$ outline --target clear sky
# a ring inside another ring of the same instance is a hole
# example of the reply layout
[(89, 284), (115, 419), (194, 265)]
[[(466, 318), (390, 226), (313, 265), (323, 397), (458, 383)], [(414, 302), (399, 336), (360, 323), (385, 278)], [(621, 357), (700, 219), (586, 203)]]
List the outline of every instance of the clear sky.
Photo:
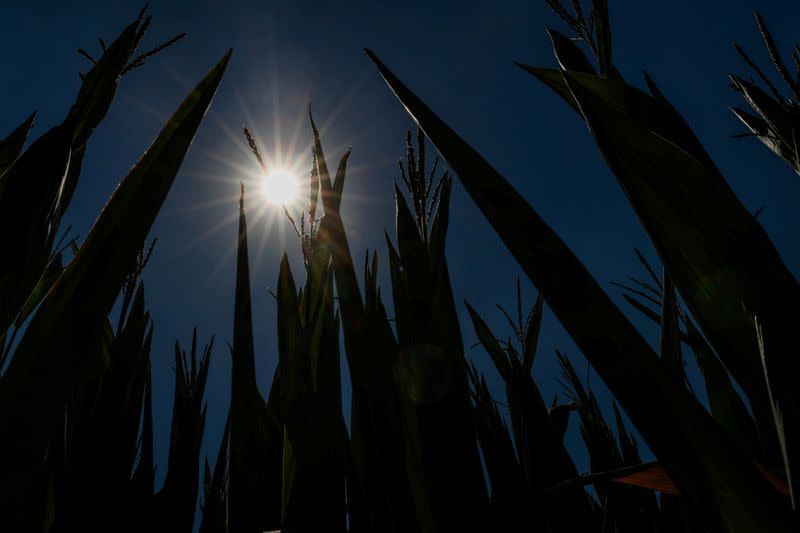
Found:
[[(257, 134), (265, 151), (309, 169), (311, 136), (305, 113), (311, 101), (329, 161), (353, 146), (342, 211), (352, 248), (359, 262), (366, 248), (378, 249), (384, 294), (390, 293), (383, 228), (393, 229), (393, 184), (410, 120), (361, 50), (369, 46), (447, 122), (501, 171), (548, 221), (654, 343), (658, 332), (628, 308), (610, 282), (643, 273), (632, 252), (638, 246), (652, 261), (656, 258), (622, 193), (593, 144), (584, 123), (558, 97), (512, 64), (513, 60), (541, 66), (555, 65), (544, 27), (563, 29), (541, 1), (447, 2), (195, 1), (153, 1), (154, 22), (145, 43), (151, 46), (185, 30), (189, 37), (125, 78), (111, 112), (92, 138), (79, 187), (65, 220), (83, 237), (116, 185), (143, 152), (186, 93), (230, 46), (235, 50), (228, 72), (151, 233), (160, 240), (144, 276), (148, 307), (154, 319), (153, 367), (158, 476), (164, 476), (173, 383), (173, 344), (176, 338), (188, 343), (195, 324), (202, 342), (217, 333), (207, 391), (208, 419), (204, 450), (216, 452), (229, 399), (230, 359), (226, 343), (232, 339), (234, 268), (238, 182), (256, 168), (240, 133), (244, 122)], [(797, 38), (800, 3), (750, 0), (649, 2), (612, 0), (610, 4), (615, 64), (631, 84), (642, 85), (641, 70), (646, 68), (695, 130), (748, 209), (766, 208), (760, 218), (793, 273), (800, 271), (800, 255), (794, 241), (800, 179), (755, 140), (728, 138), (742, 129), (726, 107), (740, 101), (727, 84), (728, 72), (746, 73), (730, 45), (737, 40), (760, 62), (767, 62), (751, 12), (759, 7), (784, 51)], [(77, 47), (99, 54), (98, 36), (110, 41), (140, 10), (141, 2), (68, 2), (33, 0), (5, 0), (0, 19), (0, 44), (4, 57), (0, 136), (4, 136), (33, 110), (40, 111), (33, 133), (37, 136), (63, 119), (79, 88), (78, 72), (90, 68)], [(448, 257), (457, 304), (466, 299), (502, 334), (508, 333), (494, 304), (512, 305), (517, 266), (456, 180), (452, 202)], [(288, 249), (297, 276), (300, 272), (299, 247), (287, 222), (273, 207), (261, 218), (254, 215), (263, 202), (255, 193), (248, 196), (251, 262), (258, 382), (265, 394), (276, 363), (275, 302), (266, 291), (276, 285), (280, 255)], [(585, 361), (548, 311), (533, 371), (547, 401), (560, 391), (554, 348), (564, 349), (583, 370)], [(469, 351), (499, 394), (499, 379), (481, 349)], [(466, 344), (477, 340), (467, 321), (462, 321)], [(532, 304), (534, 291), (526, 281), (522, 292)]]

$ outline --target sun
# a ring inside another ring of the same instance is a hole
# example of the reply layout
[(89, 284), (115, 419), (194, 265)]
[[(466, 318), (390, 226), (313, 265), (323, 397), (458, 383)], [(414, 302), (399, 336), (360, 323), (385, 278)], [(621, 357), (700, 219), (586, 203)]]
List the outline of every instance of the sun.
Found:
[(296, 175), (290, 171), (284, 168), (274, 168), (262, 176), (261, 185), (262, 194), (265, 200), (274, 205), (282, 205), (286, 206), (294, 203), (298, 196), (299, 190), (299, 181)]

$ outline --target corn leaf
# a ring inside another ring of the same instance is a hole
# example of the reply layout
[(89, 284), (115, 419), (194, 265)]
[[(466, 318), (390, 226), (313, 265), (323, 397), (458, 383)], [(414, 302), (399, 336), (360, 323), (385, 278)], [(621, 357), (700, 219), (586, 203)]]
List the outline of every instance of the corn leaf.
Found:
[(478, 438), (482, 451), (491, 488), (490, 512), (494, 530), (506, 533), (530, 530), (535, 527), (546, 529), (544, 514), (540, 513), (538, 506), (530, 505), (530, 500), (508, 428), (500, 413), (483, 376), (478, 374), (473, 365), (469, 372), (473, 392), (474, 412)]
[(6, 345), (6, 331), (0, 339), (0, 369), (5, 366), (6, 359), (10, 352), (13, 343), (20, 328), (38, 306), (47, 293), (63, 271), (63, 254), (59, 251), (50, 261), (41, 277), (30, 293), (27, 300), (18, 313), (13, 322), (13, 332)]
[[(399, 354), (394, 365), (395, 379), (402, 397), (404, 446), (411, 490), (418, 522), (422, 531), (444, 531), (483, 527), (488, 518), (487, 491), (480, 465), (474, 425), (465, 406), (470, 401), (462, 339), (449, 278), (445, 250), (449, 198), (446, 177), (442, 181), (441, 192), (429, 238), (422, 210), (426, 208), (419, 180), (424, 173), (424, 138), (420, 132), (420, 157), (415, 157), (409, 134), (407, 138), (408, 181), (415, 213), (411, 212), (403, 194), (395, 186), (397, 251), (387, 236)], [(469, 502), (469, 511), (464, 513), (463, 502)]]
[(193, 333), (191, 347), (189, 354), (183, 351), (176, 340), (175, 347), (175, 387), (167, 471), (163, 487), (155, 496), (155, 511), (154, 522), (171, 531), (189, 531), (193, 526), (198, 493), (200, 470), (200, 450), (202, 443), (207, 410), (204, 400), (204, 395), (208, 372), (211, 351), (213, 347), (213, 338), (204, 348), (199, 362), (197, 355), (197, 333), (195, 328)]
[(541, 329), (541, 323), (543, 314), (544, 298), (539, 294), (532, 309), (525, 327), (524, 343), (522, 347), (523, 365), (528, 375), (532, 370), (532, 366), (535, 358), (537, 346)]
[(72, 157), (70, 167), (65, 177), (61, 191), (61, 200), (54, 216), (57, 227), (70, 202), (77, 186), (88, 141), (95, 129), (105, 117), (112, 103), (123, 72), (143, 34), (139, 31), (143, 21), (140, 19), (129, 24), (107, 48), (88, 73), (84, 76), (81, 88), (74, 104), (70, 109), (66, 120), (72, 127), (71, 137)]
[(661, 324), (660, 355), (670, 372), (679, 384), (684, 385), (686, 381), (683, 356), (681, 346), (681, 333), (679, 325), (679, 319), (676, 293), (674, 284), (671, 278), (665, 270), (663, 283), (664, 287), (661, 314)]
[(135, 488), (131, 486), (131, 475), (136, 461), (137, 441), (149, 368), (152, 333), (144, 303), (144, 287), (140, 284), (133, 297), (132, 304), (119, 334), (115, 336), (109, 327), (109, 365), (96, 389), (92, 389), (82, 403), (75, 402), (65, 418), (65, 462), (61, 476), (57, 502), (54, 529), (97, 531), (122, 528), (124, 515), (132, 505), (129, 496)]
[[(356, 276), (349, 245), (339, 210), (349, 151), (341, 159), (333, 187), (334, 202), (327, 204), (319, 229), (320, 240), (330, 251), (343, 328), (344, 342), (350, 373), (352, 388), (348, 491), (349, 522), (352, 530), (399, 532), (417, 529), (406, 473), (400, 405), (394, 382), (393, 370), (397, 354), (397, 346), (377, 286), (377, 255), (373, 256), (372, 268), (365, 262), (365, 292), (363, 300)], [(323, 152), (315, 129), (315, 151)]]
[(348, 150), (341, 158), (335, 177), (331, 194), (333, 199), (331, 207), (337, 212), (339, 212), (345, 181), (347, 161), (348, 161), (351, 151), (349, 148)]
[[(735, 441), (740, 443), (755, 456), (761, 456), (770, 463), (779, 458), (765, 457), (759, 451), (759, 446), (757, 430), (744, 402), (735, 389), (728, 373), (723, 365), (691, 321), (687, 321), (687, 341), (693, 352), (704, 379), (710, 409), (713, 417), (728, 433)], [(771, 465), (780, 467), (779, 460), (777, 465)]]
[(568, 428), (570, 415), (575, 408), (575, 404), (571, 402), (567, 404), (554, 405), (548, 409), (548, 414), (551, 420), (554, 431), (561, 439), (563, 441)]
[(201, 508), (202, 516), (199, 528), (199, 533), (228, 533), (228, 492), (227, 488), (228, 472), (228, 459), (230, 428), (230, 417), (228, 416), (212, 474), (210, 467), (206, 458), (204, 473), (204, 496)]
[[(559, 352), (558, 355), (568, 390), (567, 394), (572, 397), (581, 421), (581, 433), (589, 455), (590, 469), (594, 472), (602, 472), (619, 468), (625, 464), (623, 457), (613, 433), (603, 416), (593, 392), (582, 384), (569, 360)], [(604, 513), (603, 520), (605, 528), (617, 531), (632, 533), (654, 528), (656, 508), (651, 497), (648, 502), (646, 494), (611, 484), (599, 478), (594, 481), (595, 490), (599, 499), (603, 503)]]
[(538, 79), (562, 98), (577, 112), (580, 113), (578, 104), (564, 81), (563, 77), (560, 70), (535, 67), (521, 63), (515, 62), (516, 65)]
[(27, 319), (39, 305), (63, 271), (63, 254), (59, 251), (50, 261), (45, 271), (34, 288), (29, 295), (27, 300), (21, 309), (14, 321), (14, 327), (19, 328)]
[(551, 40), (556, 57), (562, 70), (568, 70), (596, 74), (595, 69), (583, 52), (572, 40), (555, 30), (548, 28), (547, 32)]
[(730, 109), (739, 120), (749, 129), (751, 133), (755, 134), (762, 142), (766, 146), (791, 166), (800, 168), (795, 158), (796, 156), (792, 145), (787, 144), (781, 139), (771, 134), (769, 125), (765, 120), (742, 109), (737, 107), (731, 107)]
[(6, 137), (0, 141), (0, 194), (1, 196), (4, 185), (3, 175), (14, 162), (20, 154), (27, 139), (37, 113), (33, 112), (28, 118)]
[(465, 303), (479, 341), (489, 355), (501, 376), (506, 382), (512, 378), (512, 365), (507, 354), (486, 323), (468, 303)]
[(450, 197), (452, 186), (452, 180), (448, 178), (442, 180), (439, 195), (439, 200), (434, 219), (431, 228), (429, 240), (429, 249), (430, 247), (429, 260), (431, 261), (430, 268), (433, 272), (445, 266), (433, 263), (436, 261), (442, 261), (446, 257), (445, 252), (447, 231), (449, 224), (449, 215)]
[[(722, 428), (726, 430), (733, 439), (754, 455), (760, 455), (757, 437), (754, 441), (756, 429), (743, 401), (733, 387), (727, 371), (691, 321), (686, 317), (687, 333), (677, 328), (673, 334), (692, 349), (704, 378), (712, 415)], [(660, 326), (665, 322), (662, 298), (662, 290), (630, 277), (634, 282), (648, 289), (655, 297), (622, 284), (612, 283), (633, 294), (645, 299), (662, 308), (661, 314), (653, 310), (629, 294), (622, 294), (625, 300), (645, 316)], [(671, 371), (681, 383), (686, 379), (682, 365), (671, 365)], [(731, 410), (745, 417), (733, 423), (730, 418)], [(625, 435), (619, 418), (620, 435)], [(741, 431), (744, 427), (749, 425), (752, 431)], [(768, 449), (777, 450), (777, 446), (764, 446)], [(670, 352), (662, 347), (661, 354)], [(676, 351), (672, 352), (677, 362)], [(768, 435), (762, 435), (762, 439), (767, 439)], [(622, 438), (622, 449), (626, 443)]]
[[(293, 279), (284, 254), (278, 284), (279, 336), (293, 330), (297, 335), (292, 344), (295, 351), (279, 353), (287, 409), (285, 413), (282, 502), (282, 530), (289, 532), (325, 529), (344, 532), (346, 524), (345, 483), (344, 477), (346, 465), (345, 450), (346, 436), (340, 403), (329, 394), (340, 392), (323, 380), (332, 379), (320, 372), (315, 381), (312, 369), (316, 360), (322, 369), (334, 362), (338, 371), (338, 335), (323, 337), (327, 321), (335, 320), (332, 312), (331, 270), (322, 271), (323, 283), (314, 284), (316, 295), (309, 289), (310, 281), (300, 296), (296, 296)], [(307, 513), (309, 502), (315, 502), (315, 513)], [(305, 311), (313, 301), (315, 308)]]
[[(566, 418), (563, 429), (556, 427), (550, 411), (546, 407), (537, 386), (530, 375), (530, 368), (510, 344), (501, 345), (483, 320), (471, 307), (466, 305), (480, 342), (490, 355), (506, 385), (506, 392), (515, 445), (528, 494), (539, 494), (544, 488), (577, 475), (577, 471), (563, 444), (563, 432), (566, 428)], [(535, 513), (554, 530), (591, 530), (598, 525), (586, 493), (579, 487), (560, 494), (559, 498), (553, 499), (544, 498), (535, 501)], [(518, 285), (519, 322), (521, 323), (521, 300)], [(519, 332), (523, 338), (526, 332)]]
[(17, 314), (44, 271), (49, 257), (56, 230), (54, 216), (60, 201), (60, 192), (70, 161), (71, 126), (66, 123), (53, 128), (32, 143), (3, 176), (3, 189), (0, 195), (0, 239), (4, 247), (4, 264), (0, 276), (0, 330), (5, 330)]
[(613, 76), (616, 71), (612, 62), (612, 55), (611, 34), (608, 9), (608, 0), (593, 0), (592, 5), (591, 16), (595, 29), (598, 60), (600, 73), (602, 76), (609, 77)]
[[(229, 417), (230, 434), (229, 481), (229, 505), (228, 520), (232, 531), (262, 531), (280, 528), (280, 457), (282, 437), (280, 430), (270, 419), (265, 402), (258, 389), (256, 382), (247, 232), (243, 187), (239, 207), (239, 223), (237, 245), (237, 262), (232, 355), (231, 398)], [(219, 520), (220, 509), (217, 507), (215, 520)]]
[(151, 363), (148, 359), (145, 365), (145, 375), (144, 396), (140, 437), (138, 448), (138, 460), (131, 481), (133, 496), (132, 506), (135, 510), (135, 519), (130, 525), (131, 533), (152, 528), (153, 507), (155, 475), (153, 443), (153, 420)]

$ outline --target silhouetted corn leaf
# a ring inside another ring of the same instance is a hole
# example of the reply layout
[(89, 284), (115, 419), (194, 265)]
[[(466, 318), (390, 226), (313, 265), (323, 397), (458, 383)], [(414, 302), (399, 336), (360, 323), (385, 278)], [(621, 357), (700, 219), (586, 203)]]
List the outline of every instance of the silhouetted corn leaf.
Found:
[(547, 32), (551, 40), (553, 48), (561, 69), (587, 73), (596, 74), (595, 70), (591, 63), (585, 55), (572, 40), (559, 32), (553, 29), (548, 28)]
[(646, 342), (611, 301), (581, 263), (554, 232), (501, 175), (448, 127), (368, 50), (387, 83), (458, 174), (466, 189), (544, 297), (561, 322), (621, 403), (654, 452), (660, 457), (683, 491), (697, 507), (731, 531), (770, 528), (776, 531), (792, 531), (796, 525), (782, 502), (771, 494), (745, 455), (734, 446), (692, 396), (664, 375), (662, 366)]
[(144, 303), (144, 287), (140, 284), (133, 297), (129, 311), (123, 318), (124, 325), (116, 337), (110, 329), (107, 349), (109, 361), (108, 366), (96, 388), (92, 387), (81, 401), (73, 402), (65, 417), (64, 438), (50, 444), (63, 446), (65, 450), (65, 462), (57, 492), (54, 531), (69, 531), (77, 529), (97, 532), (122, 529), (126, 524), (125, 515), (135, 509), (136, 487), (131, 486), (131, 477), (136, 461), (138, 436), (149, 371), (152, 328)]
[(623, 459), (623, 463), (627, 466), (641, 463), (641, 459), (639, 455), (638, 448), (634, 436), (628, 432), (619, 409), (616, 402), (612, 402), (612, 406), (614, 414), (620, 450)]
[(23, 305), (13, 323), (14, 328), (19, 328), (39, 305), (55, 282), (63, 271), (63, 253), (59, 252), (50, 260), (46, 269), (34, 288), (30, 293), (24, 305)]
[(34, 111), (28, 118), (6, 137), (0, 141), (0, 196), (4, 186), (4, 180), (3, 175), (14, 162), (20, 154), (33, 124), (36, 114)]
[[(605, 472), (623, 467), (626, 463), (624, 457), (609, 425), (604, 418), (593, 392), (582, 384), (570, 361), (557, 351), (568, 393), (572, 399), (581, 420), (581, 433), (589, 455), (590, 468), (592, 472)], [(623, 532), (657, 531), (656, 524), (658, 517), (654, 495), (610, 484), (598, 476), (593, 482), (598, 497), (603, 506), (603, 529)], [(624, 442), (627, 437), (624, 427), (620, 425), (620, 442)]]
[(70, 110), (69, 115), (75, 121), (74, 138), (74, 148), (80, 148), (86, 143), (97, 125), (102, 121), (111, 106), (118, 84), (124, 69), (131, 57), (141, 37), (138, 31), (142, 21), (136, 20), (128, 25), (111, 44), (89, 72), (85, 76), (81, 89), (74, 104)]
[(560, 70), (536, 67), (516, 62), (513, 63), (538, 79), (562, 98), (577, 112), (581, 113), (577, 102), (565, 83)]
[[(777, 459), (779, 463), (781, 458), (765, 456), (759, 445), (759, 440), (754, 422), (747, 409), (744, 402), (734, 388), (727, 371), (694, 324), (688, 317), (685, 317), (686, 333), (679, 330), (681, 340), (691, 348), (704, 379), (709, 406), (712, 415), (722, 428), (726, 430), (733, 439), (740, 444), (754, 456), (758, 456), (770, 463)], [(623, 294), (624, 298), (639, 311), (659, 325), (662, 323), (663, 317), (628, 294)], [(628, 291), (633, 289), (619, 285)], [(623, 454), (625, 448), (624, 441), (622, 441)], [(622, 425), (618, 426), (622, 435)], [(661, 292), (656, 295), (660, 298)], [(660, 302), (654, 301), (660, 306)]]
[(3, 368), (7, 357), (10, 352), (13, 342), (18, 332), (23, 324), (37, 307), (63, 271), (63, 255), (60, 251), (50, 260), (42, 276), (32, 290), (24, 304), (13, 321), (13, 333), (8, 340), (8, 346), (6, 346), (5, 338), (6, 332), (0, 339), (0, 368)]
[(197, 340), (197, 332), (195, 328), (193, 335), (189, 354), (182, 350), (178, 342), (175, 343), (175, 389), (171, 424), (170, 443), (166, 475), (162, 489), (155, 496), (154, 523), (166, 530), (187, 532), (192, 530), (196, 508), (200, 473), (200, 453), (205, 425), (207, 407), (204, 401), (205, 386), (207, 380), (211, 351), (213, 347), (214, 336), (204, 348), (201, 356), (198, 361)]
[(452, 185), (452, 180), (448, 177), (442, 179), (439, 195), (439, 200), (433, 221), (431, 227), (429, 241), (429, 259), (431, 263), (429, 268), (433, 271), (445, 267), (445, 265), (432, 263), (436, 261), (443, 261), (446, 257), (445, 253), (446, 239), (449, 222), (449, 212), (450, 196)]
[(488, 388), (485, 378), (471, 365), (469, 369), (477, 435), (482, 451), (491, 490), (490, 510), (493, 530), (500, 532), (528, 531), (535, 527), (546, 528), (545, 516), (534, 506), (529, 505), (530, 499), (507, 425), (500, 414)]
[(596, 36), (596, 40), (599, 69), (601, 75), (607, 77), (612, 77), (616, 72), (612, 62), (612, 55), (611, 34), (608, 9), (608, 0), (592, 0), (592, 6), (591, 17), (593, 22)]
[[(623, 423), (618, 409), (615, 402), (613, 406), (619, 434), (620, 445), (625, 465), (630, 467), (641, 464), (642, 462), (639, 456), (637, 445), (632, 435), (628, 434)], [(645, 511), (652, 515), (659, 516), (659, 504), (655, 492), (644, 490), (639, 492), (644, 512)]]
[[(530, 369), (509, 343), (502, 346), (480, 316), (467, 304), (468, 310), (480, 342), (492, 358), (504, 381), (514, 440), (528, 494), (537, 494), (561, 481), (577, 476), (577, 470), (563, 444), (563, 430), (555, 427), (539, 390), (530, 374)], [(535, 512), (548, 527), (557, 531), (588, 530), (599, 527), (588, 497), (582, 488), (578, 487), (560, 493), (558, 498), (540, 498), (534, 502)], [(523, 338), (526, 332), (520, 331), (516, 334)]]
[(679, 384), (684, 385), (686, 380), (683, 357), (681, 346), (681, 333), (679, 325), (679, 316), (675, 286), (671, 278), (665, 270), (663, 278), (663, 295), (661, 313), (661, 326), (660, 355), (670, 372)]
[[(334, 376), (313, 375), (312, 368), (315, 360), (321, 363), (333, 355), (333, 349), (338, 356), (338, 336), (323, 338), (326, 321), (335, 319), (328, 311), (332, 309), (331, 272), (328, 268), (322, 272), (324, 282), (313, 284), (322, 295), (311, 294), (310, 281), (306, 284), (306, 291), (297, 296), (287, 258), (284, 254), (278, 284), (279, 338), (293, 331), (296, 335), (293, 342), (281, 342), (282, 348), (292, 347), (293, 352), (283, 351), (279, 353), (286, 410), (285, 415), (282, 505), (282, 530), (288, 532), (317, 530), (321, 528), (336, 531), (344, 531), (346, 522), (345, 491), (345, 433), (340, 404), (329, 397), (332, 388), (322, 381)], [(307, 513), (308, 502), (315, 502), (315, 513)], [(311, 265), (310, 277), (317, 267)], [(314, 308), (306, 311), (313, 302)]]
[(635, 308), (656, 323), (660, 325), (662, 320), (661, 316), (658, 312), (651, 309), (642, 303), (638, 300), (632, 297), (628, 294), (623, 294), (623, 298)]
[(427, 224), (431, 190), (424, 166), (424, 137), (420, 132), (416, 156), (409, 133), (407, 137), (407, 174), (405, 178), (414, 208), (413, 215), (400, 189), (395, 186), (397, 252), (387, 237), (399, 355), (395, 364), (395, 377), (402, 399), (404, 429), (403, 434), (410, 485), (420, 528), (424, 531), (445, 531), (483, 528), (488, 518), (487, 491), (480, 465), (474, 425), (468, 408), (469, 395), (462, 339), (450, 283), (445, 252), (448, 207), (449, 177), (445, 174), (442, 178), (441, 192), (429, 236)]
[[(344, 342), (352, 384), (350, 466), (348, 482), (349, 527), (351, 531), (412, 531), (417, 529), (407, 479), (401, 422), (401, 412), (393, 375), (397, 354), (397, 344), (387, 318), (377, 285), (377, 256), (373, 256), (372, 269), (365, 263), (365, 293), (363, 302), (357, 281), (351, 253), (339, 210), (349, 150), (341, 159), (333, 187), (334, 201), (325, 205), (325, 214), (319, 226), (319, 240), (330, 252), (343, 328)], [(314, 127), (315, 153), (322, 153), (319, 133)]]
[(735, 389), (725, 368), (702, 337), (700, 333), (691, 321), (687, 320), (686, 324), (688, 343), (694, 354), (698, 365), (703, 375), (710, 409), (713, 417), (736, 441), (757, 456), (759, 448), (757, 430), (744, 402)]
[[(351, 335), (362, 355), (359, 359), (347, 357), (351, 365), (352, 392), (351, 413), (351, 450), (356, 474), (347, 483), (358, 483), (360, 501), (349, 500), (350, 510), (350, 525), (353, 531), (418, 531), (408, 480), (403, 432), (401, 404), (393, 372), (398, 354), (398, 349), (377, 284), (377, 254), (374, 254), (371, 268), (365, 263), (365, 294), (363, 336), (358, 338), (344, 325), (345, 338)], [(340, 310), (344, 306), (343, 297), (339, 296)]]
[(60, 200), (61, 190), (70, 160), (72, 126), (66, 123), (55, 127), (33, 142), (3, 176), (3, 188), (0, 194), (0, 236), (4, 249), (4, 262), (0, 277), (0, 330), (4, 332), (11, 323), (43, 272), (50, 254), (56, 231), (55, 216)]
[(345, 180), (347, 162), (349, 158), (351, 151), (349, 148), (348, 150), (342, 157), (339, 164), (333, 184), (331, 195), (334, 200), (331, 206), (333, 208), (338, 212), (340, 207)]
[(169, 189), (194, 135), (216, 90), (230, 56), (230, 51), (191, 93), (172, 117), (147, 152), (117, 188), (74, 259), (49, 292), (31, 321), (0, 383), (0, 424), (16, 438), (3, 440), (0, 444), (0, 466), (6, 481), (0, 489), (1, 514), (8, 515), (11, 509), (23, 509), (31, 477), (45, 448), (52, 429), (58, 424), (68, 397), (84, 383), (101, 374), (107, 362), (87, 357), (107, 322), (106, 317)]
[[(664, 121), (657, 126), (670, 132), (664, 136), (673, 139), (680, 139), (682, 148), (710, 168), (715, 168), (715, 164), (694, 132), (678, 111), (660, 90), (648, 73), (644, 71), (643, 75), (652, 97), (667, 111), (663, 114), (670, 119)], [(636, 254), (653, 277), (656, 277), (640, 252), (635, 249)], [(658, 280), (657, 285), (661, 286)]]
[(201, 507), (202, 516), (199, 528), (199, 533), (228, 533), (228, 460), (230, 429), (230, 417), (228, 416), (212, 474), (207, 457), (205, 461), (203, 500)]
[(506, 382), (511, 379), (513, 370), (511, 362), (507, 354), (486, 323), (468, 303), (465, 303), (479, 341), (489, 355), (501, 376)]
[(151, 363), (148, 359), (145, 370), (144, 401), (140, 436), (137, 448), (138, 454), (138, 461), (132, 476), (132, 506), (135, 510), (134, 519), (130, 521), (128, 531), (132, 533), (152, 528), (155, 488), (155, 470), (153, 445), (152, 392)]
[(567, 404), (554, 405), (547, 410), (555, 433), (560, 436), (560, 437), (563, 442), (569, 423), (569, 418), (571, 413), (575, 408), (575, 404), (571, 402)]
[[(237, 245), (237, 263), (232, 356), (233, 362), (229, 421), (230, 431), (229, 476), (230, 483), (228, 520), (232, 531), (257, 532), (280, 528), (280, 461), (282, 438), (281, 431), (270, 419), (265, 402), (258, 389), (256, 380), (246, 220), (244, 208), (244, 187), (242, 187), (239, 209), (239, 223)], [(216, 513), (221, 512), (217, 501)], [(216, 514), (214, 520), (221, 520)]]
[[(281, 267), (278, 295), (279, 319), (279, 348), (284, 430), (283, 480), (282, 493), (282, 531), (305, 531), (324, 527), (338, 529), (346, 527), (345, 472), (347, 468), (346, 435), (342, 416), (338, 329), (340, 319), (334, 309), (332, 271), (329, 265), (333, 247), (342, 241), (331, 241), (327, 222), (321, 222), (315, 232), (314, 225), (318, 199), (321, 194), (327, 219), (334, 215), (338, 217), (339, 198), (335, 197), (317, 128), (311, 118), (314, 142), (311, 178), (310, 233), (301, 235), (306, 271), (306, 284), (296, 295), (292, 277), (285, 254)], [(348, 153), (340, 161), (336, 179), (337, 187), (343, 188)], [(316, 513), (310, 514), (305, 511), (308, 502), (317, 502)], [(343, 235), (340, 221), (334, 221), (333, 233)]]

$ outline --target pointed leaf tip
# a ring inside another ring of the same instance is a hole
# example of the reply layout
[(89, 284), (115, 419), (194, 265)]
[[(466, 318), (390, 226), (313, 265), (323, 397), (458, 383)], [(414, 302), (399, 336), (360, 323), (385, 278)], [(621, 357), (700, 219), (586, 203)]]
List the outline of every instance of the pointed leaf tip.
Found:
[(309, 103), (308, 112), (309, 118), (312, 129), (313, 134), (318, 136), (319, 132), (319, 131), (314, 121), (312, 112), (311, 107)]

